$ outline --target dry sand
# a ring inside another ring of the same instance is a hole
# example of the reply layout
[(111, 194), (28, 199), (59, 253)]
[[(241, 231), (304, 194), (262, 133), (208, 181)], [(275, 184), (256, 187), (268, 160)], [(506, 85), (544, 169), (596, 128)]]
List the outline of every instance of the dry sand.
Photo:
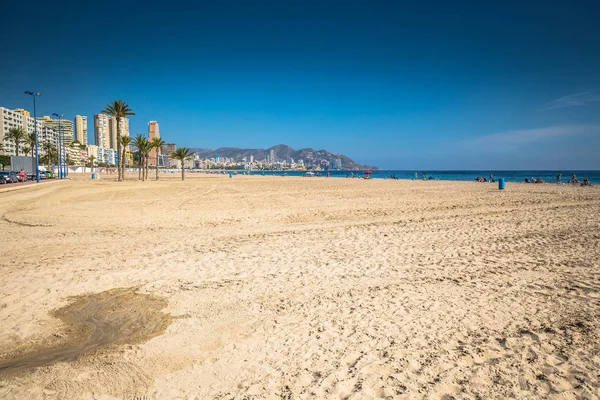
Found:
[[(174, 176), (154, 183), (71, 180), (0, 193), (0, 228), (3, 236), (0, 278), (0, 399), (42, 399), (379, 398), (598, 398), (600, 394), (600, 187), (510, 184), (503, 193), (492, 183), (438, 182), (276, 177), (204, 176), (189, 176), (183, 183)], [(58, 349), (64, 357), (48, 366), (10, 370), (20, 359), (34, 364)]]

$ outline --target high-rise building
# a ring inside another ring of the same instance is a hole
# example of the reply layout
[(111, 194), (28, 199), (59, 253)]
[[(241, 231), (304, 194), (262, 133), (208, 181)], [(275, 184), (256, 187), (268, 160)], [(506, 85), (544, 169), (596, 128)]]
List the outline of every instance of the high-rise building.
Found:
[[(16, 155), (16, 148), (14, 140), (6, 138), (6, 136), (11, 128), (22, 128), (29, 134), (34, 132), (35, 120), (29, 116), (27, 111), (21, 109), (11, 110), (0, 106), (0, 142), (3, 146), (4, 154), (9, 156)], [(20, 143), (19, 148), (19, 155), (23, 155), (24, 143)], [(42, 122), (38, 120), (38, 133), (40, 132), (43, 126)]]
[(95, 114), (94, 117), (94, 144), (100, 148), (110, 148), (110, 129), (109, 125), (111, 122), (111, 117), (104, 114)]
[(49, 116), (45, 116), (41, 117), (38, 117), (38, 121), (43, 122), (44, 126), (60, 134), (62, 138), (65, 145), (70, 145), (73, 141), (73, 121), (66, 119), (53, 119)]
[[(118, 136), (117, 123), (117, 119), (113, 117), (109, 117), (109, 148), (116, 149), (118, 148), (117, 138)], [(129, 136), (129, 124), (127, 118), (122, 118), (120, 123), (121, 127), (121, 136)]]
[(272, 163), (276, 162), (274, 149), (271, 149), (270, 152), (270, 162)]
[[(118, 149), (117, 138), (117, 122), (116, 118), (103, 114), (96, 114), (94, 117), (94, 139), (96, 145), (104, 149)], [(129, 124), (127, 118), (121, 118), (121, 136), (129, 136)]]
[(88, 136), (87, 117), (85, 116), (76, 115), (74, 120), (75, 128), (75, 132), (74, 139), (80, 143), (84, 146), (88, 144)]
[[(155, 121), (149, 121), (148, 126), (148, 140), (151, 141), (155, 138), (160, 138), (159, 124)], [(149, 156), (149, 164), (154, 165), (156, 165), (157, 156), (157, 152), (155, 148), (154, 148), (150, 151)]]

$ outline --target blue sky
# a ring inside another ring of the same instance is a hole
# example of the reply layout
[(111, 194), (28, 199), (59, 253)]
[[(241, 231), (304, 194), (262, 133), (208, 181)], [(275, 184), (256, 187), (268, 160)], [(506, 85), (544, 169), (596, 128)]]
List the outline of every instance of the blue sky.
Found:
[(130, 2), (119, 3), (119, 10), (93, 2), (12, 2), (3, 6), (0, 33), (1, 65), (0, 106), (31, 108), (31, 98), (23, 94), (24, 90), (41, 91), (37, 114), (61, 113), (71, 119), (76, 114), (89, 116), (90, 140), (93, 136), (92, 116), (111, 100), (124, 99), (138, 114), (130, 119), (130, 132), (146, 133), (148, 120), (158, 120), (163, 138), (180, 146), (214, 148), (223, 146), (266, 147), (282, 143), (296, 148), (311, 147), (344, 153), (357, 161), (390, 169), (600, 169), (600, 4), (597, 0), (563, 1), (410, 1), (306, 1)]

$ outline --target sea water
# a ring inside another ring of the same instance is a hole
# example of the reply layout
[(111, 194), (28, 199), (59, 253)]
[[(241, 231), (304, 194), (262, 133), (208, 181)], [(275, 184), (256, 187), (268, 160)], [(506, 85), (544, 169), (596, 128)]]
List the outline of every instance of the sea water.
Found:
[[(562, 173), (561, 182), (566, 184), (574, 173), (581, 183), (586, 177), (591, 184), (600, 184), (600, 171), (596, 170), (574, 170), (552, 171), (519, 170), (515, 171), (500, 170), (462, 171), (438, 171), (378, 170), (373, 170), (370, 176), (376, 179), (388, 179), (393, 176), (399, 179), (415, 179), (415, 172), (417, 175), (417, 179), (421, 181), (424, 171), (426, 175), (426, 179), (466, 181), (475, 181), (477, 177), (489, 178), (491, 173), (494, 179), (503, 178), (508, 182), (525, 182), (525, 179), (538, 178), (548, 183), (556, 183), (557, 175)], [(306, 171), (246, 171), (254, 175), (274, 175), (303, 176)], [(331, 170), (329, 171), (318, 171), (320, 176), (326, 176), (327, 172), (333, 177), (347, 177), (351, 174), (363, 176), (365, 171), (355, 171)]]

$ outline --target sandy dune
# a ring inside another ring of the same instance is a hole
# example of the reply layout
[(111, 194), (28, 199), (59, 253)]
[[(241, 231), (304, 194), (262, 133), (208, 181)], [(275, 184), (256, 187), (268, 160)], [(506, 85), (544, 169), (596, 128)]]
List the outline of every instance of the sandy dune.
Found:
[[(376, 398), (519, 398), (599, 398), (600, 387), (600, 187), (510, 184), (503, 193), (488, 183), (402, 181), (275, 177), (191, 176), (183, 182), (172, 176), (155, 183), (70, 180), (0, 194), (0, 228), (3, 234), (0, 279), (0, 399), (39, 399)], [(80, 310), (88, 310), (118, 339), (81, 356), (40, 367), (10, 371), (15, 360), (87, 343), (86, 334), (96, 334)], [(127, 299), (106, 303), (113, 293), (129, 293)], [(94, 301), (77, 306), (84, 299), (102, 299), (96, 308)], [(168, 313), (168, 326), (156, 317)]]

